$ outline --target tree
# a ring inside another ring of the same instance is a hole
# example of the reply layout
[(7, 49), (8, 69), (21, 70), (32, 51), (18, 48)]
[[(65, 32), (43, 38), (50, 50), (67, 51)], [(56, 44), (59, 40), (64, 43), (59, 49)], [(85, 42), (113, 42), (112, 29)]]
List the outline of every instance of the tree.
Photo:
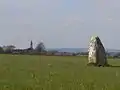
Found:
[(4, 53), (4, 51), (2, 47), (0, 47), (0, 53)]
[(7, 46), (3, 46), (3, 49), (5, 53), (11, 53), (13, 49), (14, 51), (14, 48), (17, 48), (13, 45), (9, 45)]
[(37, 52), (45, 52), (46, 51), (45, 46), (43, 42), (40, 42), (35, 49)]

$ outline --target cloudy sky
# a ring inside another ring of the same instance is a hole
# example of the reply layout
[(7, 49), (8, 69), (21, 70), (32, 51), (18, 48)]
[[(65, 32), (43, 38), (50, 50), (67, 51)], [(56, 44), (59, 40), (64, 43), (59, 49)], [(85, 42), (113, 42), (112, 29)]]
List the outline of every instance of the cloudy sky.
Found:
[(109, 48), (120, 49), (120, 0), (0, 0), (0, 45), (4, 45), (15, 44), (17, 48), (25, 48), (29, 46), (30, 39), (31, 40), (33, 40), (34, 44), (35, 45), (42, 40), (47, 48), (57, 48), (66, 47), (70, 48), (88, 47), (88, 42), (90, 38), (90, 36), (94, 35), (98, 35), (104, 43), (105, 47)]

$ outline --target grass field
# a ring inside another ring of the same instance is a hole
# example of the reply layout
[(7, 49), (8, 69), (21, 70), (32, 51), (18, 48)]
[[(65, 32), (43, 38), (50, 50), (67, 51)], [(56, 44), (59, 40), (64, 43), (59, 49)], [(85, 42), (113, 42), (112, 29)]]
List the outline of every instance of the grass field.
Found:
[(71, 57), (45, 56), (35, 56), (19, 55), (21, 56), (13, 55), (0, 55), (0, 90), (120, 90), (120, 69), (119, 64), (120, 66), (120, 60), (115, 60), (109, 59), (109, 64), (111, 64), (117, 67), (87, 67), (86, 65), (87, 61), (87, 57)]

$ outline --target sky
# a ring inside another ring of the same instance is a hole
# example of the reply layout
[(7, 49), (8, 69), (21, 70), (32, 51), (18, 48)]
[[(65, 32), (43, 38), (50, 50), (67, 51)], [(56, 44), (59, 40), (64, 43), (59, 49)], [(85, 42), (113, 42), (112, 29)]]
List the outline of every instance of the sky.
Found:
[(120, 0), (0, 0), (0, 44), (1, 46), (6, 45), (14, 45), (18, 48), (25, 48), (29, 47), (29, 44), (31, 40), (33, 41), (34, 45), (35, 48), (37, 44), (38, 43), (42, 41), (43, 41), (46, 47), (49, 48), (84, 48), (88, 47), (89, 42), (91, 35), (95, 35), (99, 36), (105, 47), (105, 48), (120, 49)]

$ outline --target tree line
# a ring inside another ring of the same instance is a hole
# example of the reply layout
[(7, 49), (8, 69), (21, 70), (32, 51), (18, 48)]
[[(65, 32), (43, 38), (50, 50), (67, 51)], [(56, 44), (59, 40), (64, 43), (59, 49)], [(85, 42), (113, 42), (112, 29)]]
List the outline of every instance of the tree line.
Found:
[(40, 42), (40, 44), (39, 42), (35, 48), (32, 48), (20, 49), (16, 49), (16, 46), (14, 45), (0, 46), (0, 51), (1, 55), (3, 53), (4, 54), (13, 53), (17, 52), (15, 53), (22, 53), (20, 52), (26, 53), (30, 53), (34, 52), (38, 53), (42, 52), (46, 52), (46, 50), (45, 46), (43, 42)]

